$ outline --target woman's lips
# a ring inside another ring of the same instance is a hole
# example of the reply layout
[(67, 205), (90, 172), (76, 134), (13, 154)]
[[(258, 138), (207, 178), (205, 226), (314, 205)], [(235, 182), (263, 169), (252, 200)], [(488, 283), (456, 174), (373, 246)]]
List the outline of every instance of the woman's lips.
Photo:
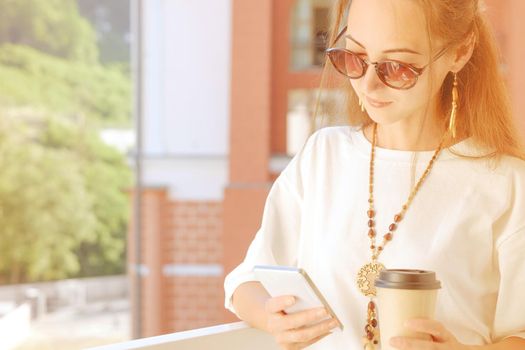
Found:
[(373, 99), (367, 96), (366, 97), (366, 98), (368, 102), (372, 107), (377, 108), (381, 108), (389, 105), (393, 102), (384, 102)]

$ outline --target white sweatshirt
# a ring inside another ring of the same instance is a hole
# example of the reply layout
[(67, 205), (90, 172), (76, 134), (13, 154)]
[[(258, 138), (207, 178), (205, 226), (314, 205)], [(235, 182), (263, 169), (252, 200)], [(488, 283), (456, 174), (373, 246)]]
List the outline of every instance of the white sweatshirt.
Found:
[[(435, 271), (442, 284), (438, 296), (435, 319), (443, 323), (463, 344), (478, 345), (496, 342), (507, 336), (514, 335), (525, 338), (525, 161), (504, 156), (497, 167), (488, 161), (467, 159), (455, 155), (449, 150), (443, 150), (433, 168), (379, 259), (388, 268), (422, 269)], [(274, 183), (267, 198), (261, 225), (243, 261), (225, 279), (225, 307), (235, 313), (231, 303), (232, 293), (243, 282), (256, 280), (251, 270), (257, 264), (297, 266), (306, 270), (333, 308), (345, 327), (344, 332), (335, 332), (308, 349), (361, 349), (368, 301), (356, 288), (356, 276), (359, 269), (370, 260), (370, 242), (367, 225), (369, 166), (371, 145), (361, 131), (345, 126), (321, 128), (310, 136), (302, 150), (295, 156)], [(407, 199), (412, 188), (411, 175), (413, 156), (417, 153), (416, 182), (425, 169), (434, 152), (413, 152), (376, 148), (374, 195), (378, 244)], [(470, 154), (481, 154), (468, 139), (454, 146), (454, 151)]]

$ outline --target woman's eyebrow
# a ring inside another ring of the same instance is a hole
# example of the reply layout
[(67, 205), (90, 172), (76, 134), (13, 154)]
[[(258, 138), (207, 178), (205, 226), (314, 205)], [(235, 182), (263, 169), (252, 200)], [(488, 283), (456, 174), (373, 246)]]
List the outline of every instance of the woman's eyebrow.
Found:
[[(416, 51), (406, 48), (401, 48), (397, 49), (389, 49), (382, 52), (382, 53), (386, 53), (403, 52), (415, 54), (419, 55), (423, 55), (422, 54)], [(361, 48), (365, 49), (364, 45), (362, 44), (354, 38), (349, 34), (346, 34), (345, 36), (346, 38), (351, 40), (361, 47)]]

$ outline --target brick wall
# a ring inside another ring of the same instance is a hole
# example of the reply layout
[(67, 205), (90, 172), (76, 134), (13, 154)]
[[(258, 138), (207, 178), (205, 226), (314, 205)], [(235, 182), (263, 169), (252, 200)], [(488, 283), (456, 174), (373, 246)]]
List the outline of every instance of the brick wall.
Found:
[(210, 326), (223, 323), (222, 315), (223, 303), (222, 293), (223, 285), (223, 281), (221, 277), (197, 277), (173, 277), (168, 285), (167, 294), (165, 301), (167, 309), (171, 310), (167, 325), (168, 331), (180, 331)]
[[(142, 278), (142, 318), (141, 337), (145, 337), (219, 324), (223, 321), (222, 221), (222, 202), (173, 201), (165, 189), (147, 189), (143, 191), (141, 263), (145, 272)], [(131, 229), (129, 243), (129, 266), (135, 266), (134, 251)]]
[(168, 204), (170, 214), (168, 218), (165, 246), (166, 252), (166, 263), (181, 270), (165, 277), (167, 281), (165, 297), (167, 312), (167, 326), (170, 331), (179, 331), (219, 324), (222, 322), (221, 313), (223, 308), (222, 291), (222, 274), (220, 269), (222, 262), (222, 202), (191, 202), (173, 202)]
[(222, 258), (221, 246), (222, 242), (222, 202), (201, 202), (193, 201), (191, 202), (174, 202), (168, 203), (170, 215), (167, 218), (166, 249), (173, 252), (168, 259), (170, 263), (192, 264), (194, 263), (205, 264), (221, 263)]

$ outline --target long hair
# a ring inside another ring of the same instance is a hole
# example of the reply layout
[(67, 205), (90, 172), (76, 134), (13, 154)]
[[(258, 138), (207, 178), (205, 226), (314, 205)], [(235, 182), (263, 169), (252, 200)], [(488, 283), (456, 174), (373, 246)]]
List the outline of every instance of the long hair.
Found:
[[(474, 36), (475, 44), (471, 59), (458, 74), (458, 90), (460, 98), (456, 120), (456, 127), (458, 138), (470, 137), (477, 146), (493, 151), (488, 156), (498, 158), (503, 155), (507, 155), (525, 159), (525, 152), (520, 141), (518, 130), (512, 115), (508, 91), (500, 70), (500, 54), (492, 31), (479, 0), (413, 0), (419, 2), (426, 16), (429, 46), (433, 48), (433, 38), (442, 38), (450, 46), (461, 44), (472, 32)], [(366, 126), (372, 122), (368, 114), (360, 109), (357, 96), (347, 80), (343, 88), (346, 96), (343, 108), (349, 124), (353, 126)], [(337, 0), (333, 8), (329, 43), (333, 43), (344, 22), (352, 0)], [(448, 125), (451, 105), (452, 74), (448, 74), (439, 93), (438, 111), (443, 117), (443, 125)], [(327, 69), (331, 64), (327, 58), (323, 69), (321, 86), (324, 82)]]

